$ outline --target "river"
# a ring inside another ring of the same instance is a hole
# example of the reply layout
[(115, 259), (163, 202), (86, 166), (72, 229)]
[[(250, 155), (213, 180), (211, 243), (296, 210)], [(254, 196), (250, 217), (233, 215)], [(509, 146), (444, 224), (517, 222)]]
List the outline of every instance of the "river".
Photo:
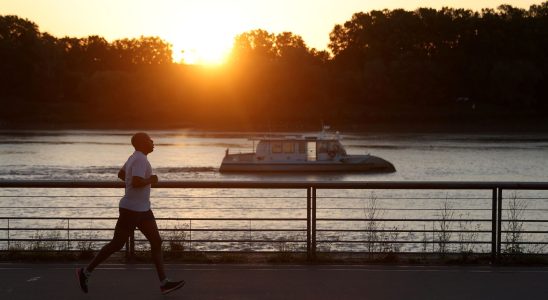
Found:
[[(218, 169), (227, 147), (233, 153), (252, 151), (253, 144), (248, 137), (265, 135), (260, 133), (204, 132), (181, 130), (167, 131), (149, 131), (156, 144), (154, 152), (149, 155), (149, 159), (160, 179), (167, 180), (251, 180), (259, 179), (288, 180), (292, 179), (307, 180), (399, 180), (428, 181), (432, 180), (467, 181), (544, 181), (548, 173), (548, 135), (498, 135), (480, 134), (474, 135), (434, 134), (342, 134), (342, 141), (349, 154), (372, 154), (386, 159), (395, 165), (397, 172), (388, 174), (326, 174), (300, 175), (276, 174), (251, 175), (219, 174)], [(117, 171), (133, 150), (130, 144), (131, 131), (19, 131), (15, 132), (0, 132), (0, 180), (56, 180), (116, 180)]]
[[(266, 133), (206, 132), (187, 130), (148, 131), (155, 143), (155, 151), (148, 156), (155, 173), (163, 180), (316, 180), (343, 181), (548, 181), (548, 134), (513, 135), (495, 134), (342, 134), (342, 142), (349, 154), (370, 154), (381, 157), (393, 163), (398, 171), (387, 174), (220, 174), (218, 169), (227, 148), (233, 153), (252, 151), (254, 143), (248, 138), (268, 135)], [(104, 131), (82, 130), (60, 131), (0, 131), (0, 180), (117, 180), (116, 173), (133, 150), (130, 144), (132, 132), (115, 130)], [(429, 191), (410, 194), (406, 191), (336, 191), (319, 193), (318, 217), (353, 218), (365, 218), (370, 210), (372, 198), (384, 217), (410, 218), (431, 217), (433, 213), (439, 217), (444, 205), (456, 209), (454, 217), (490, 218), (490, 191)], [(278, 217), (301, 218), (306, 216), (305, 191), (279, 190), (275, 191), (239, 190), (158, 190), (153, 190), (153, 206), (157, 217), (238, 217), (247, 218)], [(1, 189), (0, 195), (1, 216), (117, 216), (116, 205), (124, 190)], [(548, 200), (542, 199), (527, 202), (528, 217), (546, 219)], [(224, 226), (266, 228), (277, 224), (256, 222), (252, 224), (235, 222)], [(220, 224), (206, 221), (192, 225), (196, 227), (212, 228)], [(386, 223), (384, 228), (410, 228), (405, 225)], [(432, 224), (413, 224), (414, 228), (431, 228)], [(302, 228), (303, 224), (298, 223), (281, 227)], [(348, 224), (338, 224), (336, 228), (348, 228)], [(541, 193), (533, 193), (534, 197), (546, 197)], [(185, 223), (168, 226), (189, 226)], [(546, 228), (543, 223), (534, 228)], [(325, 236), (336, 238), (336, 233)], [(489, 222), (481, 227), (489, 228)]]

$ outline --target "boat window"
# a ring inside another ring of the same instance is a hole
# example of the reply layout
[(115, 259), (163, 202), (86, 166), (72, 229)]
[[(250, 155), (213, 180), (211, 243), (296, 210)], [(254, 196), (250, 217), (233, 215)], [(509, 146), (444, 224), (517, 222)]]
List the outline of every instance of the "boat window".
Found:
[(273, 142), (272, 145), (272, 153), (282, 153), (282, 143), (280, 142)]
[(299, 150), (298, 148), (298, 150), (300, 154), (305, 154), (306, 152), (306, 143), (304, 142), (299, 142), (298, 145)]
[(328, 147), (328, 151), (331, 152), (338, 153), (340, 149), (339, 144), (338, 142), (329, 142)]
[(283, 145), (283, 152), (286, 153), (294, 153), (294, 143), (292, 142), (284, 142)]
[(317, 152), (320, 153), (327, 153), (328, 151), (328, 143), (326, 142), (318, 142), (317, 148)]

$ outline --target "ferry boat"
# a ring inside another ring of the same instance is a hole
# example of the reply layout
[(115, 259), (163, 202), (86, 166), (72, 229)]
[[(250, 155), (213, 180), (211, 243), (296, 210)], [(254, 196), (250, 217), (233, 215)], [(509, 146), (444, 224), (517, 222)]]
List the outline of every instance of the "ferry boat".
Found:
[(303, 135), (278, 137), (266, 137), (258, 139), (253, 139), (254, 152), (246, 153), (230, 154), (227, 147), (219, 172), (395, 172), (396, 170), (393, 164), (379, 157), (371, 155), (349, 155), (342, 144), (339, 133), (329, 135), (324, 128), (320, 134), (307, 136)]

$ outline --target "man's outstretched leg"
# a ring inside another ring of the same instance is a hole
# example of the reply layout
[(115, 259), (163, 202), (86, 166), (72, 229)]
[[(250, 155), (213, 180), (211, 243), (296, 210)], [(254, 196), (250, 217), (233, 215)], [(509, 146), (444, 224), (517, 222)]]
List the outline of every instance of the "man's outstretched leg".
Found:
[(115, 227), (113, 239), (101, 249), (87, 267), (78, 269), (77, 274), (78, 280), (81, 288), (84, 293), (88, 293), (88, 281), (92, 271), (101, 263), (109, 257), (115, 252), (119, 251), (123, 247), (131, 233), (134, 229), (130, 229), (129, 224), (126, 224), (125, 220), (121, 214)]
[(151, 255), (157, 271), (158, 277), (160, 281), (160, 289), (162, 294), (166, 294), (182, 287), (185, 283), (183, 280), (179, 281), (174, 281), (170, 280), (166, 277), (163, 259), (162, 248), (161, 246), (162, 242), (157, 226), (156, 222), (151, 211), (152, 218), (148, 218), (141, 223), (138, 227), (145, 236), (150, 243), (151, 249)]

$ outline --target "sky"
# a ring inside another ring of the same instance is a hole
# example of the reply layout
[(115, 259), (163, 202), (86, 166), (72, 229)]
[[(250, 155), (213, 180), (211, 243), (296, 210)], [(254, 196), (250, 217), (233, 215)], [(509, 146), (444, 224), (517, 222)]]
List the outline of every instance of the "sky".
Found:
[(187, 63), (210, 64), (221, 63), (230, 50), (235, 35), (254, 29), (263, 29), (275, 34), (288, 31), (301, 36), (308, 46), (325, 51), (329, 42), (329, 34), (336, 24), (341, 24), (350, 19), (354, 13), (364, 11), (401, 8), (411, 10), (421, 7), (429, 7), (438, 9), (444, 6), (477, 10), (484, 8), (495, 8), (503, 3), (527, 9), (533, 4), (539, 4), (544, 1), (514, 0), (327, 0), (0, 0), (0, 15), (14, 15), (31, 20), (39, 26), (40, 31), (49, 33), (57, 37), (85, 37), (91, 35), (99, 35), (110, 41), (122, 38), (131, 38), (143, 36), (159, 36), (173, 45), (174, 60), (178, 62), (182, 59)]

